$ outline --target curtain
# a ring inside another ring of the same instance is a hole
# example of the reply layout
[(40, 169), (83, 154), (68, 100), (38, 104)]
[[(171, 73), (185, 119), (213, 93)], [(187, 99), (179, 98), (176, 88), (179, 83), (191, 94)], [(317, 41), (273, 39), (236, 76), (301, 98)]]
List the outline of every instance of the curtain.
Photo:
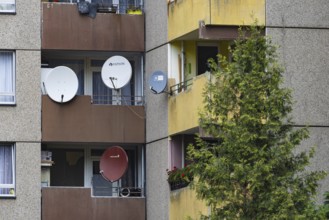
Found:
[(105, 85), (102, 80), (100, 72), (93, 72), (92, 78), (93, 77), (92, 81), (93, 85), (92, 84), (93, 90), (93, 103), (96, 104), (112, 104), (112, 90)]
[[(6, 145), (0, 145), (0, 184), (13, 184), (13, 154), (12, 146)], [(7, 189), (0, 188), (0, 194), (9, 194), (9, 188)]]
[(14, 78), (13, 73), (14, 75), (13, 64), (13, 52), (0, 52), (0, 102), (4, 103), (9, 102), (14, 102)]

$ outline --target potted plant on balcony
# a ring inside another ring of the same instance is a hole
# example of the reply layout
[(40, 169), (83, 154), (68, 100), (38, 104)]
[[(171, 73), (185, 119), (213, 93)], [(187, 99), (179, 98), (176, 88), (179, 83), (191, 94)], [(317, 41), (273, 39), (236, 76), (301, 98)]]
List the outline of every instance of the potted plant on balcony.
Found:
[(172, 170), (166, 170), (168, 175), (168, 179), (167, 180), (170, 186), (170, 189), (173, 190), (179, 189), (185, 187), (189, 185), (189, 184), (193, 179), (193, 175), (189, 166), (187, 166), (183, 168), (178, 168), (174, 166)]

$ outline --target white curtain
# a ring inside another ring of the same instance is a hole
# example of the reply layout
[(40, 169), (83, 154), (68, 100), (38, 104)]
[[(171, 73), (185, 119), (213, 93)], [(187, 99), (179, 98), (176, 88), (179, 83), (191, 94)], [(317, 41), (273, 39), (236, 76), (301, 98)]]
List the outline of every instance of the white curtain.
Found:
[[(0, 145), (0, 184), (13, 184), (13, 154), (12, 146), (6, 145)], [(0, 194), (9, 194), (9, 188), (1, 188), (0, 186)]]
[(13, 73), (14, 75), (13, 64), (13, 52), (0, 52), (0, 103), (6, 103), (10, 102), (13, 103), (14, 101), (14, 78)]

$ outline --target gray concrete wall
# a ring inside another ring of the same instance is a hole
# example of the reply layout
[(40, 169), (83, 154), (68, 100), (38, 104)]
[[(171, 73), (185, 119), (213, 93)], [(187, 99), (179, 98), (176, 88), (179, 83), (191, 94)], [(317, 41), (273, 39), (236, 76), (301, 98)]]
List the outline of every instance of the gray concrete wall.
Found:
[(155, 142), (147, 145), (146, 148), (146, 159), (147, 157), (146, 166), (146, 181), (147, 185), (146, 189), (147, 209), (147, 220), (165, 220), (169, 219), (169, 203), (170, 191), (169, 186), (167, 182), (167, 175), (166, 170), (168, 167), (168, 139), (163, 139), (165, 140)]
[[(308, 169), (313, 170), (322, 170), (329, 171), (329, 164), (327, 159), (329, 154), (329, 94), (327, 89), (329, 82), (329, 68), (328, 64), (329, 50), (329, 1), (325, 0), (272, 0), (266, 2), (266, 24), (267, 28), (266, 32), (280, 48), (278, 50), (281, 62), (286, 70), (284, 74), (285, 80), (284, 85), (293, 89), (293, 98), (295, 102), (293, 110), (293, 120), (297, 125), (310, 126), (311, 135), (309, 139), (305, 140), (299, 148), (299, 150), (308, 150), (312, 146), (316, 146), (316, 155)], [(328, 185), (329, 181), (329, 175), (325, 180), (321, 181), (321, 187), (319, 188), (318, 201), (322, 200), (324, 191), (329, 191)]]
[(26, 50), (34, 49), (38, 50), (41, 48), (40, 25), (41, 20), (40, 16), (41, 12), (40, 4), (41, 5), (40, 0), (32, 0), (28, 1), (24, 0), (16, 0), (16, 15), (9, 14), (9, 15), (0, 14), (0, 49), (28, 49)]
[(146, 189), (147, 219), (152, 220), (165, 220), (169, 218), (169, 196), (170, 194), (166, 171), (168, 167), (168, 95), (165, 93), (154, 95), (149, 88), (149, 78), (153, 72), (159, 70), (167, 73), (168, 69), (168, 55), (167, 32), (167, 1), (159, 0), (145, 0), (145, 31), (146, 45), (145, 68), (145, 85), (144, 83), (146, 105), (145, 107), (147, 116), (146, 123), (146, 182), (147, 184)]
[[(167, 30), (168, 25), (167, 22), (167, 1), (163, 0), (144, 0), (145, 10), (145, 25), (146, 37), (145, 35), (146, 41), (146, 47), (145, 45), (146, 51), (147, 51), (151, 50), (157, 47), (166, 43), (167, 41), (167, 35), (168, 37)], [(163, 62), (168, 62), (166, 61), (160, 61)]]
[(168, 58), (167, 49), (169, 46), (165, 45), (161, 47), (146, 53), (145, 78), (145, 87), (146, 113), (147, 117), (146, 122), (146, 143), (151, 142), (155, 140), (161, 139), (168, 136), (168, 94), (164, 93), (158, 94), (153, 94), (149, 88), (150, 87), (149, 82), (150, 77), (154, 71), (160, 70), (167, 73), (167, 62)]
[(157, 95), (152, 93), (149, 88), (148, 80), (154, 71), (159, 70), (166, 72), (167, 68), (166, 66), (167, 56), (167, 45), (161, 47), (151, 51), (146, 54), (145, 79), (146, 79), (145, 86), (145, 94), (146, 106), (145, 106), (147, 118), (146, 119), (146, 173), (147, 193), (146, 197), (147, 201), (147, 219), (154, 220), (163, 220), (168, 219), (169, 208), (169, 194), (170, 196), (169, 186), (166, 180), (167, 178), (166, 170), (168, 167), (168, 109), (167, 105), (168, 101), (168, 96), (166, 93), (158, 94)]
[[(327, 127), (322, 127), (320, 128), (310, 128), (310, 138), (306, 140), (303, 141), (301, 145), (298, 149), (298, 151), (307, 151), (312, 147), (316, 148), (315, 149), (315, 154), (313, 158), (312, 157), (310, 165), (311, 166), (307, 167), (306, 171), (314, 171), (323, 170), (329, 173), (329, 165), (328, 161), (329, 155), (329, 128)], [(318, 194), (317, 198), (317, 202), (321, 204), (323, 201), (323, 196), (326, 191), (329, 191), (329, 177), (327, 177), (319, 182)]]
[(40, 71), (41, 62), (40, 53), (41, 44), (40, 35), (40, 0), (16, 0), (16, 14), (0, 14), (0, 50), (11, 50), (15, 51), (16, 71), (15, 70), (16, 96), (16, 106), (0, 106), (0, 142), (11, 142), (15, 143), (16, 149), (15, 171), (16, 183), (16, 198), (12, 199), (0, 199), (0, 219), (8, 219), (19, 220), (23, 219), (32, 220), (37, 220), (41, 218), (41, 196), (40, 192), (41, 188), (40, 180), (41, 166), (40, 160), (41, 142), (41, 112)]

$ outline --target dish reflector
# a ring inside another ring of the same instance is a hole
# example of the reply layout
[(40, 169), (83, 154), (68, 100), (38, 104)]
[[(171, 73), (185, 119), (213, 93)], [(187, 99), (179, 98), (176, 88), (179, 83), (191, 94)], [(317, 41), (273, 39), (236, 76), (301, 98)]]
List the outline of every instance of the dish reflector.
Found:
[(113, 182), (118, 180), (123, 176), (127, 169), (128, 165), (128, 157), (124, 149), (118, 146), (114, 146), (109, 148), (102, 154), (102, 156), (100, 160), (100, 172), (103, 177), (107, 180), (111, 182)]
[(48, 74), (48, 76), (45, 81), (45, 85), (46, 91), (51, 99), (56, 102), (63, 103), (70, 101), (76, 95), (78, 88), (78, 79), (76, 75), (73, 70), (67, 67), (63, 66), (58, 66), (51, 70)]
[(152, 73), (151, 77), (149, 81), (150, 88), (152, 92), (156, 94), (161, 93), (164, 91), (167, 85), (167, 75), (161, 71), (157, 71), (153, 73)]
[(125, 57), (119, 56), (112, 56), (103, 64), (101, 73), (102, 79), (105, 85), (110, 88), (113, 89), (119, 89), (123, 87), (130, 81), (132, 74), (132, 68), (129, 62)]

